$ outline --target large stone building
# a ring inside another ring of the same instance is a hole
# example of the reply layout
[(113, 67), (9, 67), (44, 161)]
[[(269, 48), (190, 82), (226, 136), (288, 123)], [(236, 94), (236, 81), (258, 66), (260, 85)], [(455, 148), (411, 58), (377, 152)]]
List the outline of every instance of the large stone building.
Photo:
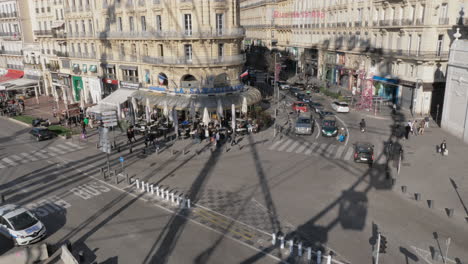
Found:
[(307, 0), (241, 0), (241, 25), (245, 27), (247, 44), (263, 45), (267, 47), (287, 50), (295, 54), (301, 69), (311, 75), (341, 86), (345, 89), (360, 91), (370, 81), (372, 82), (374, 95), (412, 110), (416, 114), (426, 114), (443, 101), (448, 52), (454, 25), (465, 23), (463, 7), (464, 0), (387, 1), (367, 0), (354, 1), (338, 0), (327, 1)]
[(234, 0), (208, 1), (196, 0), (97, 0), (93, 1), (87, 0), (33, 0), (36, 13), (35, 34), (41, 45), (44, 56), (43, 66), (48, 69), (44, 77), (48, 90), (59, 99), (67, 98), (68, 103), (79, 102), (82, 95), (87, 103), (96, 103), (119, 88), (150, 90), (157, 92), (166, 91), (173, 93), (195, 94), (208, 88), (235, 87), (239, 85), (239, 75), (246, 57), (241, 52), (241, 43), (244, 37), (244, 30), (240, 27), (238, 2)]

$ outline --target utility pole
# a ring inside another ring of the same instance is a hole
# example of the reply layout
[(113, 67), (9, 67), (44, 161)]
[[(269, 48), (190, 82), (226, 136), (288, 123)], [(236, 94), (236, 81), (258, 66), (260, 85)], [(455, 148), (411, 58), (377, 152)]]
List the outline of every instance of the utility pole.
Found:
[(381, 235), (379, 231), (377, 239), (377, 245), (375, 251), (375, 264), (378, 264), (379, 262), (380, 245), (381, 239)]
[(273, 138), (275, 138), (277, 133), (277, 116), (279, 100), (278, 80), (277, 57), (278, 53), (275, 53), (274, 64), (274, 97), (276, 97), (276, 101), (274, 117), (275, 118), (274, 125), (274, 133)]

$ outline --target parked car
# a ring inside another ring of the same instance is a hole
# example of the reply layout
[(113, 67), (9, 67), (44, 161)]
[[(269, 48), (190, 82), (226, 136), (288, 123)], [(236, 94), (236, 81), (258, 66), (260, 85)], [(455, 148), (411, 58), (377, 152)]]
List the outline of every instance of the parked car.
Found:
[(314, 124), (315, 122), (310, 113), (301, 113), (297, 119), (296, 121), (295, 128), (295, 134), (298, 135), (311, 135), (313, 132), (314, 128)]
[(296, 88), (290, 88), (290, 90), (289, 90), (291, 94), (297, 97), (298, 94), (300, 94), (300, 90)]
[(292, 110), (296, 112), (298, 111), (303, 112), (309, 112), (309, 108), (307, 104), (303, 102), (297, 101), (298, 102), (294, 102), (292, 106)]
[(311, 101), (310, 106), (316, 113), (320, 113), (319, 112), (324, 110), (324, 108), (322, 104), (316, 102), (312, 102)]
[(348, 113), (350, 110), (348, 104), (345, 102), (341, 102), (335, 101), (331, 103), (332, 108), (337, 112), (340, 113)]
[(35, 140), (38, 141), (49, 139), (51, 139), (55, 137), (55, 133), (49, 130), (48, 128), (44, 127), (34, 127), (30, 132), (30, 133)]
[(364, 163), (373, 164), (374, 160), (374, 145), (367, 143), (363, 142), (359, 142), (354, 144), (354, 161), (358, 163)]
[(337, 136), (338, 132), (338, 128), (336, 124), (336, 120), (335, 117), (329, 117), (331, 116), (324, 118), (322, 121), (322, 136), (329, 137), (333, 137)]
[(0, 207), (0, 233), (5, 236), (12, 239), (15, 245), (26, 245), (34, 243), (40, 240), (46, 236), (46, 229), (42, 222), (35, 217), (33, 213), (24, 208), (17, 205), (11, 204), (7, 204)]
[(303, 101), (303, 100), (305, 96), (304, 94), (300, 93), (298, 93), (296, 97), (298, 100)]
[(306, 103), (310, 103), (311, 101), (311, 96), (306, 94), (306, 96), (305, 94), (302, 100), (302, 101)]
[(290, 85), (284, 82), (278, 82), (279, 89), (282, 90), (289, 90), (291, 88)]
[(317, 114), (319, 114), (320, 119), (323, 119), (329, 116), (333, 116), (336, 115), (332, 112), (326, 111), (321, 111)]

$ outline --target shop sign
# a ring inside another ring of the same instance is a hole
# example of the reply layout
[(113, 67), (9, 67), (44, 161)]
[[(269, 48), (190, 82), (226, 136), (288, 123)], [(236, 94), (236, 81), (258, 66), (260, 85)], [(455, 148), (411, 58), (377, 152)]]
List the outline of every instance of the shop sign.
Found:
[(118, 81), (116, 80), (105, 78), (104, 81), (104, 83), (109, 84), (118, 85)]
[(231, 86), (212, 88), (181, 88), (167, 89), (166, 87), (156, 86), (150, 86), (149, 89), (156, 92), (166, 93), (181, 94), (189, 94), (193, 95), (200, 94), (219, 94), (233, 92), (241, 91), (245, 88), (243, 84), (240, 84), (236, 86)]
[(400, 80), (399, 84), (404, 85), (402, 86), (413, 87), (413, 89), (416, 85), (416, 83), (411, 81), (404, 80)]
[(399, 80), (394, 79), (390, 79), (378, 76), (373, 76), (373, 80), (386, 82), (392, 84), (398, 84), (399, 82)]
[(134, 83), (130, 82), (120, 81), (120, 84), (121, 88), (134, 89), (139, 89), (140, 87), (140, 83)]

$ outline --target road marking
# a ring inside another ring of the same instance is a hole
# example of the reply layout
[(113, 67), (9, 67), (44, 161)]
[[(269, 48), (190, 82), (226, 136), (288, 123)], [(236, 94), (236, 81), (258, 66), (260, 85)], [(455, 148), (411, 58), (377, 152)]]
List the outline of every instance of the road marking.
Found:
[(293, 141), (292, 139), (288, 139), (283, 145), (278, 148), (278, 151), (282, 151)]
[(320, 137), (321, 132), (321, 128), (319, 124), (317, 123), (319, 122), (315, 122), (315, 123), (317, 127), (317, 134), (315, 138), (316, 139), (318, 139), (319, 135)]
[(57, 148), (59, 148), (64, 151), (74, 151), (73, 147), (72, 147), (65, 145), (60, 144), (55, 146)]
[(2, 161), (7, 163), (12, 166), (15, 166), (19, 164), (15, 162), (10, 159), (5, 157), (5, 158), (2, 159)]
[(207, 216), (202, 213), (198, 210), (194, 210), (191, 212), (219, 226), (225, 230), (242, 237), (247, 240), (252, 240), (252, 237), (254, 236), (249, 237), (249, 236), (243, 233), (233, 230), (231, 226), (231, 228), (229, 228), (229, 223), (224, 223), (218, 222)]
[(284, 140), (281, 140), (277, 141), (269, 147), (269, 150), (273, 150), (279, 145), (284, 142)]
[(297, 141), (295, 141), (287, 150), (286, 152), (290, 153), (291, 152), (297, 147), (298, 144), (299, 146), (299, 142)]
[(40, 152), (42, 151), (37, 151), (33, 152), (30, 154), (43, 159), (48, 158), (48, 156), (42, 153)]
[(66, 152), (59, 149), (55, 147), (51, 147), (53, 146), (47, 148), (54, 152), (57, 152), (59, 154), (65, 154)]
[(354, 151), (353, 148), (348, 148), (348, 150), (343, 159), (344, 160), (349, 160), (353, 154)]
[(47, 154), (53, 157), (57, 156), (59, 154), (57, 154), (53, 152), (48, 152), (45, 150), (40, 150), (38, 151), (44, 154)]
[(25, 156), (23, 157), (31, 161), (37, 161), (38, 159), (30, 154), (31, 153), (21, 153), (22, 156)]
[(315, 153), (319, 155), (324, 155), (326, 148), (330, 145), (326, 143), (322, 143), (318, 149), (317, 149)]
[(0, 164), (0, 168), (6, 168), (6, 166), (4, 166), (1, 162)]
[(327, 158), (331, 158), (332, 155), (337, 147), (337, 145), (331, 144), (332, 145), (328, 147), (325, 151), (324, 157), (325, 156)]
[(10, 155), (10, 158), (15, 162), (22, 163), (27, 162), (27, 161), (23, 159), (23, 158), (16, 155)]
[(343, 152), (346, 147), (347, 146), (344, 145), (340, 146), (337, 150), (337, 151), (335, 155), (335, 159), (339, 159), (341, 156)]
[(299, 147), (296, 151), (296, 153), (300, 153), (304, 151), (305, 148), (309, 145), (311, 144), (309, 142), (305, 142), (300, 146)]
[(314, 142), (314, 144), (313, 142), (311, 146), (310, 144), (310, 147), (306, 150), (304, 154), (306, 155), (310, 155), (314, 149), (315, 149), (318, 144), (319, 143)]
[(67, 144), (77, 149), (83, 149), (84, 147), (77, 145), (71, 142), (65, 142), (65, 144)]

